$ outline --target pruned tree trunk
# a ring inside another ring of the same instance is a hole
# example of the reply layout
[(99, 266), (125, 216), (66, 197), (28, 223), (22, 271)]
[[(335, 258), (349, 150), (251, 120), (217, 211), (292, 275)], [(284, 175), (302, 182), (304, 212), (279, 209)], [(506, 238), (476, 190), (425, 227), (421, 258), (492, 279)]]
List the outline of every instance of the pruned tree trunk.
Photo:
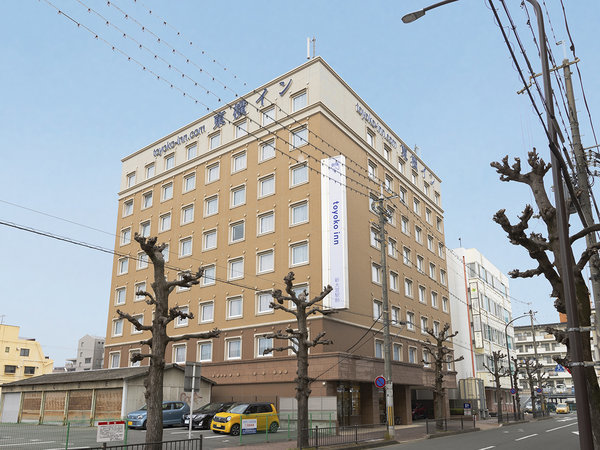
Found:
[(493, 376), (495, 384), (495, 390), (497, 406), (497, 411), (498, 423), (502, 423), (502, 403), (503, 405), (502, 397), (501, 378), (508, 375), (508, 371), (501, 365), (501, 361), (507, 356), (498, 351), (493, 351), (492, 354), (493, 363), (493, 367), (489, 367), (484, 363), (483, 365), (492, 376)]

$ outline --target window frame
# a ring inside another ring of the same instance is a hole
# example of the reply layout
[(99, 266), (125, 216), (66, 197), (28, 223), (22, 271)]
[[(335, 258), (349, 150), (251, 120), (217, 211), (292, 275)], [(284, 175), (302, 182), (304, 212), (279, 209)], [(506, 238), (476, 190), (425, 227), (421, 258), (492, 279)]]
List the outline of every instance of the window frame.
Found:
[[(245, 227), (245, 220), (240, 220), (238, 221), (234, 221), (229, 224), (229, 244), (233, 244), (245, 241), (246, 240)], [(241, 229), (242, 236), (234, 240), (234, 235), (236, 231)]]
[[(194, 222), (195, 210), (195, 206), (194, 202), (189, 204), (183, 205), (181, 208), (180, 220), (180, 224), (181, 226), (189, 224)], [(189, 211), (191, 211), (191, 218), (187, 217)]]
[[(204, 201), (204, 217), (209, 217), (218, 214), (219, 210), (219, 196), (220, 195), (216, 194), (205, 198)], [(213, 203), (213, 200), (216, 207), (216, 211), (212, 212), (209, 211), (210, 207)]]
[[(257, 256), (256, 267), (257, 274), (263, 274), (273, 272), (275, 271), (275, 258), (274, 249), (269, 249), (257, 252)], [(266, 256), (271, 254), (271, 266), (266, 269), (261, 269), (261, 257)]]
[[(199, 303), (198, 322), (199, 324), (208, 323), (213, 323), (215, 318), (215, 304), (214, 300), (209, 300), (205, 301), (200, 301)], [(210, 304), (211, 310), (211, 316), (210, 320), (206, 319), (205, 318), (205, 307), (208, 307)]]
[[(289, 208), (290, 214), (289, 221), (290, 227), (301, 225), (309, 222), (309, 209), (308, 200), (306, 199), (290, 204)], [(304, 206), (306, 210), (306, 219), (299, 221), (294, 221), (294, 212)]]
[[(182, 188), (182, 192), (185, 193), (195, 190), (196, 186), (196, 172), (192, 172), (183, 176)], [(193, 184), (192, 188), (188, 187), (188, 182), (193, 179)]]
[[(290, 254), (289, 259), (289, 266), (294, 267), (306, 265), (310, 263), (310, 255), (309, 240), (303, 240), (296, 242), (289, 244), (289, 250)], [(306, 246), (306, 260), (299, 262), (294, 262), (294, 249)]]
[[(304, 161), (290, 166), (290, 188), (292, 188), (303, 185), (309, 183), (309, 172), (308, 162)], [(304, 170), (306, 175), (304, 179), (300, 181), (295, 182), (295, 174), (304, 172)], [(303, 172), (296, 172), (300, 170)]]
[[(230, 209), (231, 209), (245, 205), (247, 201), (247, 199), (246, 184), (242, 184), (231, 188), (230, 191)], [(235, 199), (238, 192), (243, 192), (243, 199), (240, 203), (235, 203)]]
[[(237, 152), (231, 156), (231, 174), (238, 173), (247, 169), (247, 152), (245, 149)], [(237, 167), (237, 161), (243, 161), (243, 166)]]
[[(275, 175), (276, 174), (272, 173), (261, 177), (258, 180), (257, 191), (257, 195), (259, 199), (265, 198), (276, 194), (276, 180)], [(265, 186), (272, 186), (272, 191), (265, 191)], [(268, 182), (269, 184), (264, 185)]]
[[(173, 198), (173, 194), (174, 186), (172, 181), (168, 182), (161, 185), (161, 200), (162, 202), (170, 200)], [(168, 196), (169, 194), (170, 192), (170, 196)]]
[(290, 141), (291, 149), (292, 150), (305, 146), (309, 144), (308, 139), (309, 137), (308, 128), (306, 125), (302, 125), (302, 126), (290, 131), (291, 135)]
[[(232, 280), (243, 279), (244, 277), (244, 258), (242, 255), (241, 257), (237, 257), (229, 259), (228, 262), (228, 280)], [(240, 271), (241, 275), (235, 275), (235, 277), (233, 273), (234, 271), (234, 264), (238, 263), (241, 262), (241, 266), (242, 270)]]
[[(202, 251), (208, 251), (216, 249), (218, 246), (218, 229), (216, 228), (211, 228), (213, 229), (205, 230), (202, 234)], [(209, 236), (213, 236), (214, 234), (214, 245), (212, 246), (208, 246), (208, 242)]]
[[(183, 258), (191, 256), (193, 253), (193, 236), (185, 236), (187, 237), (180, 238), (179, 241), (179, 252), (178, 254), (179, 258)], [(187, 242), (189, 242), (189, 253), (183, 254), (184, 247)]]
[[(243, 299), (243, 295), (237, 295), (231, 296), (226, 298), (226, 320), (235, 320), (244, 318)], [(231, 314), (232, 305), (233, 305), (235, 301), (236, 305), (239, 300), (239, 314), (235, 315)]]
[[(275, 213), (272, 209), (271, 211), (267, 211), (259, 214), (257, 216), (257, 236), (260, 236), (268, 234), (275, 232)], [(272, 218), (271, 229), (270, 229), (266, 231), (262, 231), (262, 219), (268, 218), (266, 217), (270, 217)]]

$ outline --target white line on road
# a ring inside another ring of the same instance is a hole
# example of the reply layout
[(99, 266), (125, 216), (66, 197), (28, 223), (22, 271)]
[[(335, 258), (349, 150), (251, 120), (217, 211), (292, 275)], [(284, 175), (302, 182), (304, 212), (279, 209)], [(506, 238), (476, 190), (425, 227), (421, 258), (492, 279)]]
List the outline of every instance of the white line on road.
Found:
[(572, 431), (573, 434), (579, 435), (579, 432), (577, 431)]
[(489, 446), (484, 448), (478, 449), (481, 450), (488, 450), (496, 447), (494, 446)]
[(575, 422), (576, 423), (572, 423), (558, 427), (552, 429), (546, 430), (546, 432), (550, 432), (553, 431), (567, 427), (578, 424)]
[(53, 443), (56, 441), (49, 441), (41, 442), (40, 441), (33, 443), (34, 442), (20, 443), (4, 444), (0, 445), (0, 447), (15, 446), (21, 446), (26, 445), (30, 446), (33, 445), (37, 445)]
[(526, 439), (532, 437), (539, 435), (537, 433), (535, 434), (530, 435), (515, 439), (515, 441), (518, 441)]

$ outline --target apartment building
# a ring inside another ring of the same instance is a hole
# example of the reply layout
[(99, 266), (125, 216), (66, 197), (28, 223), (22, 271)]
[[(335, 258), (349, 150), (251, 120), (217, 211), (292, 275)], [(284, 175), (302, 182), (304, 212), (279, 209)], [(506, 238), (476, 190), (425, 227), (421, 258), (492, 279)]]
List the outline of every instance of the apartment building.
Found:
[[(201, 341), (193, 338), (168, 347), (168, 363), (203, 362), (202, 375), (215, 382), (212, 395), (214, 400), (293, 397), (297, 361), (292, 351), (263, 355), (263, 349), (289, 344), (264, 337), (269, 332), (296, 326), (294, 316), (270, 307), (272, 289), (283, 289), (283, 277), (292, 270), (295, 274), (294, 291), (314, 296), (330, 283), (334, 291), (324, 299), (324, 307), (336, 310), (336, 314), (310, 316), (310, 337), (324, 331), (333, 344), (311, 349), (309, 374), (317, 380), (312, 385), (312, 396), (337, 396), (339, 423), (378, 423), (384, 411), (383, 392), (372, 383), (383, 371), (382, 278), (389, 281), (393, 344), (393, 378), (397, 417), (406, 424), (411, 421), (411, 391), (434, 385), (429, 357), (422, 350), (426, 327), (435, 330), (450, 321), (440, 179), (321, 58), (315, 58), (238, 99), (124, 158), (118, 207), (117, 234), (104, 359), (105, 368), (132, 366), (129, 355), (142, 349), (139, 342), (148, 337), (117, 316), (117, 308), (148, 324), (154, 311), (136, 292), (150, 289), (154, 272), (133, 237), (135, 232), (166, 242), (167, 275), (171, 280), (184, 271), (204, 267), (204, 276), (197, 287), (172, 291), (169, 303), (194, 314), (194, 319), (179, 319), (168, 325), (169, 335), (181, 335), (218, 328), (222, 331), (220, 338)], [(387, 273), (381, 273), (380, 243), (372, 202), (382, 194), (393, 199), (385, 202), (390, 218), (387, 227)], [(453, 366), (448, 365), (447, 386), (455, 385)]]
[(83, 371), (94, 370), (102, 368), (104, 349), (104, 344), (105, 338), (96, 336), (86, 335), (78, 340), (77, 349), (77, 357), (67, 360), (67, 364), (66, 371)]
[[(483, 380), (486, 398), (478, 401), (481, 409), (497, 413), (497, 400), (495, 396), (495, 381), (486, 367), (494, 368), (492, 355), (495, 350), (507, 356), (507, 346), (514, 352), (513, 337), (514, 333), (512, 324), (507, 325), (512, 319), (512, 311), (509, 293), (509, 282), (507, 277), (476, 249), (456, 248), (447, 252), (448, 269), (450, 273), (450, 300), (452, 315), (452, 322), (459, 333), (454, 339), (456, 356), (463, 356), (464, 360), (456, 364), (457, 375), (458, 379), (478, 378)], [(510, 380), (507, 376), (501, 379), (503, 389), (503, 411), (512, 411), (512, 401), (509, 396)], [(508, 362), (505, 358), (502, 363), (504, 367), (508, 367)]]

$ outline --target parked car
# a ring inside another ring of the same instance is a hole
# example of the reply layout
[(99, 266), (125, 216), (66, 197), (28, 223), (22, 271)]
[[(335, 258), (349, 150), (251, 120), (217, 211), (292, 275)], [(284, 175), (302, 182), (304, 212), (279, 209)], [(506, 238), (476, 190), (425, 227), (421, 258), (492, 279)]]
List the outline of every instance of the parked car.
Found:
[(556, 405), (556, 413), (559, 414), (568, 414), (570, 411), (568, 405), (565, 403), (561, 403)]
[(216, 413), (227, 411), (235, 402), (228, 402), (224, 403), (220, 402), (211, 402), (193, 411), (193, 413), (184, 415), (182, 418), (184, 425), (188, 426), (190, 416), (192, 416), (192, 428), (209, 429), (213, 418)]
[(241, 431), (242, 419), (256, 419), (257, 431), (263, 431), (268, 429), (269, 433), (276, 433), (279, 427), (279, 420), (275, 406), (273, 404), (264, 402), (258, 402), (254, 403), (238, 403), (232, 406), (228, 411), (215, 414), (211, 423), (211, 428), (214, 433), (227, 433), (235, 436), (239, 435)]
[[(173, 425), (182, 426), (182, 416), (189, 413), (189, 407), (186, 403), (179, 401), (164, 401), (162, 405), (162, 413), (163, 425)], [(127, 414), (127, 424), (129, 428), (138, 428), (145, 429), (147, 420), (147, 405), (145, 405), (138, 410), (131, 412)]]

